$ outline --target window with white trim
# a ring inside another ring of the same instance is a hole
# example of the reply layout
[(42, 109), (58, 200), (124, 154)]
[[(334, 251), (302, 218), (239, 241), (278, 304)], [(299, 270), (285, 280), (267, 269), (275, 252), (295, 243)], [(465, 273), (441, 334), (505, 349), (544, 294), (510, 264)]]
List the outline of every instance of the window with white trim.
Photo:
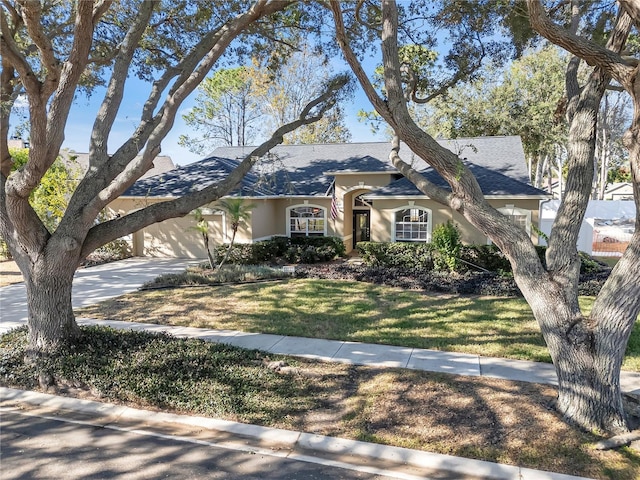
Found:
[(318, 206), (305, 205), (301, 206), (288, 207), (287, 211), (289, 236), (322, 236), (326, 235), (326, 209)]
[(506, 205), (505, 207), (497, 209), (499, 212), (506, 216), (516, 225), (524, 230), (529, 234), (531, 233), (531, 211), (519, 208), (512, 205)]
[(430, 242), (431, 238), (431, 210), (415, 207), (410, 207), (397, 210), (394, 213), (394, 240), (399, 241)]

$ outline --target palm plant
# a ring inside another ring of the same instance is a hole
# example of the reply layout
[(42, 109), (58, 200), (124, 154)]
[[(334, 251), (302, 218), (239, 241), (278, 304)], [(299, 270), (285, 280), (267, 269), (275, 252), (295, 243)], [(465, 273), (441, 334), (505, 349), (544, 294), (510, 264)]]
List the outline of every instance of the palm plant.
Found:
[(198, 208), (194, 211), (194, 218), (196, 222), (196, 226), (190, 227), (200, 233), (203, 239), (206, 250), (210, 268), (214, 271), (216, 261), (210, 249), (209, 231), (209, 227), (208, 222), (204, 217), (202, 209)]
[(220, 200), (218, 204), (221, 210), (223, 210), (228, 220), (232, 230), (231, 240), (224, 256), (218, 267), (219, 269), (227, 261), (233, 247), (237, 231), (241, 223), (249, 220), (251, 210), (256, 206), (253, 204), (245, 204), (241, 198), (229, 198)]

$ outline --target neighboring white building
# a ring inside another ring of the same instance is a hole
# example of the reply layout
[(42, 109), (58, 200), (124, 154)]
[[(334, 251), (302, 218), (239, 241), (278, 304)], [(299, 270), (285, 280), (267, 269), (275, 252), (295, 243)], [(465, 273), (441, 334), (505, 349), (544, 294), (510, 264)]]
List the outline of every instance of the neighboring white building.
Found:
[(633, 201), (633, 188), (631, 182), (619, 182), (617, 183), (611, 183), (607, 185), (604, 196), (604, 200), (624, 200)]
[[(634, 232), (636, 211), (634, 202), (620, 200), (604, 201), (590, 200), (579, 234), (577, 249), (595, 256), (621, 256), (625, 250)], [(552, 225), (557, 213), (560, 204), (560, 200), (541, 201), (540, 212), (540, 228), (546, 235), (550, 235)], [(540, 244), (547, 245), (541, 237)]]

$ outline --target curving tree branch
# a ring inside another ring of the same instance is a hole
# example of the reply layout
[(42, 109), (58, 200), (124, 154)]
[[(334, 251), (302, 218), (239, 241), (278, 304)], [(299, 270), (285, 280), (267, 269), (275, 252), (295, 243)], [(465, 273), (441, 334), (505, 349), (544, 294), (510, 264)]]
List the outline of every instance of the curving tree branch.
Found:
[(548, 16), (539, 0), (527, 0), (531, 25), (538, 32), (550, 41), (582, 59), (591, 66), (597, 66), (603, 69), (620, 84), (627, 84), (633, 75), (635, 65), (615, 52), (577, 35), (555, 24)]
[(253, 150), (230, 174), (227, 178), (219, 183), (191, 193), (174, 200), (154, 204), (122, 217), (107, 221), (91, 228), (82, 247), (81, 259), (100, 246), (131, 232), (136, 231), (147, 226), (167, 219), (186, 215), (199, 206), (215, 201), (226, 195), (238, 186), (242, 179), (256, 163), (274, 147), (283, 142), (284, 136), (302, 126), (319, 121), (323, 116), (335, 103), (336, 96), (341, 88), (345, 86), (348, 81), (348, 77), (344, 76), (330, 83), (324, 92), (306, 105), (298, 119), (280, 127), (273, 133), (271, 137)]

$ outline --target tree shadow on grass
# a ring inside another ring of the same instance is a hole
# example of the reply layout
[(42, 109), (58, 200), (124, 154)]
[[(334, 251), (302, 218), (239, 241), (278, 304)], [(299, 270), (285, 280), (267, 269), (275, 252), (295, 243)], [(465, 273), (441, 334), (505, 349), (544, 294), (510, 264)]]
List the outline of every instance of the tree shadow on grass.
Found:
[[(321, 418), (309, 412), (300, 428), (312, 428), (315, 432), (441, 453), (569, 474), (600, 478), (635, 479), (640, 473), (640, 456), (627, 450), (619, 452), (597, 452), (589, 446), (599, 438), (566, 424), (551, 407), (556, 394), (555, 388), (550, 386), (492, 379), (392, 369), (348, 366), (341, 377), (332, 378), (332, 404), (326, 404)], [(345, 398), (336, 398), (336, 392), (342, 392)]]

